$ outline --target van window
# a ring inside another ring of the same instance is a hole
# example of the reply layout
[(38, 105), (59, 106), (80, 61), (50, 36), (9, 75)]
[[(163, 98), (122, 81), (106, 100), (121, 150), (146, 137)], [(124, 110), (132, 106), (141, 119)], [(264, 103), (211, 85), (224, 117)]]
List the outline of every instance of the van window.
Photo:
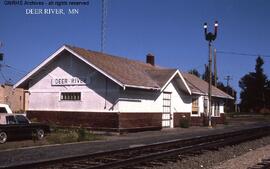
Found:
[(5, 107), (0, 107), (0, 113), (7, 113), (7, 111)]

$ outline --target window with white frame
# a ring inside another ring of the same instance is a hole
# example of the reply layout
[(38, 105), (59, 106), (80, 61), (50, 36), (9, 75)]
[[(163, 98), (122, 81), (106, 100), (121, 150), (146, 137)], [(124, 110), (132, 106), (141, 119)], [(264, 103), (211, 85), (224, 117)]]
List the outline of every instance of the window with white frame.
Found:
[(216, 101), (216, 102), (213, 103), (214, 111), (214, 116), (215, 116), (219, 117), (220, 115), (219, 104), (220, 103)]
[(198, 102), (198, 97), (193, 97), (192, 100), (192, 115), (198, 115), (199, 111), (199, 102), (198, 104), (199, 100)]
[(62, 92), (60, 98), (61, 101), (80, 101), (81, 99), (81, 92)]

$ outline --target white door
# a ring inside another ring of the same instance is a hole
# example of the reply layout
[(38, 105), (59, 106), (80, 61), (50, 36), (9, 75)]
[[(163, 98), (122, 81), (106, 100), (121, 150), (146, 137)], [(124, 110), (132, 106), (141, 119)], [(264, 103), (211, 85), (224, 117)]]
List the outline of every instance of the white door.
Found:
[(164, 92), (163, 95), (163, 107), (162, 122), (162, 127), (167, 128), (171, 126), (171, 93), (167, 92)]

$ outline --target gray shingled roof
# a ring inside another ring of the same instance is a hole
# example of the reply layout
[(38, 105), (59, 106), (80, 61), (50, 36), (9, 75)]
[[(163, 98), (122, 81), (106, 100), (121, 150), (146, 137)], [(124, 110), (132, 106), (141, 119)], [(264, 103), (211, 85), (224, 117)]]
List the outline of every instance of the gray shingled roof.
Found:
[[(196, 94), (200, 94), (207, 95), (208, 93), (208, 83), (205, 81), (201, 79), (194, 75), (188, 73), (182, 72), (181, 73), (184, 77), (189, 86), (192, 93)], [(212, 86), (212, 95), (216, 97), (228, 98), (229, 99), (234, 99), (234, 98), (214, 86)]]
[[(177, 69), (171, 69), (163, 68), (146, 63), (132, 60), (125, 58), (102, 53), (68, 45), (64, 46), (81, 57), (85, 60), (104, 72), (108, 75), (122, 84), (131, 86), (135, 87), (140, 87), (160, 90), (169, 80), (172, 76), (176, 73)], [(199, 94), (206, 95), (208, 91), (208, 83), (201, 79), (193, 75), (186, 73), (181, 73), (185, 80), (188, 86), (193, 94)], [(49, 61), (42, 63), (35, 69), (18, 82), (15, 86), (18, 87), (26, 87), (30, 78), (39, 71), (37, 68), (41, 68), (42, 65), (49, 63)], [(220, 90), (213, 86), (213, 96), (224, 98), (232, 98), (232, 97)]]
[(137, 61), (130, 60), (126, 58), (115, 56), (110, 55), (98, 52), (88, 50), (81, 48), (65, 45), (70, 49), (76, 53), (83, 57), (88, 61), (96, 66), (101, 69), (112, 77), (119, 81), (123, 84), (129, 85), (149, 87), (158, 88), (162, 88), (163, 86), (169, 79), (177, 69), (164, 69), (159, 67), (153, 66), (149, 64)]

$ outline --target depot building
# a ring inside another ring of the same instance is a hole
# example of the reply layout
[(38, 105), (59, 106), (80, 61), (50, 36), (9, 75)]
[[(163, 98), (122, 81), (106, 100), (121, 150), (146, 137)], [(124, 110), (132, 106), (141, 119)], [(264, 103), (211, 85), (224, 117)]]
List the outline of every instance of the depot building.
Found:
[[(143, 130), (179, 127), (183, 119), (188, 120), (191, 125), (203, 125), (209, 108), (207, 93), (208, 93), (208, 83), (193, 75), (187, 73), (181, 72), (177, 69), (165, 68), (155, 65), (155, 56), (148, 54), (145, 62), (136, 61), (125, 58), (88, 50), (68, 45), (64, 45), (13, 86), (23, 88), (25, 92), (27, 117), (31, 118), (35, 118), (42, 122), (52, 123), (63, 126), (82, 126), (97, 130), (113, 130), (117, 131), (126, 130)], [(224, 123), (224, 105), (225, 99), (233, 99), (232, 97), (213, 86), (212, 91), (212, 121), (215, 123)]]

